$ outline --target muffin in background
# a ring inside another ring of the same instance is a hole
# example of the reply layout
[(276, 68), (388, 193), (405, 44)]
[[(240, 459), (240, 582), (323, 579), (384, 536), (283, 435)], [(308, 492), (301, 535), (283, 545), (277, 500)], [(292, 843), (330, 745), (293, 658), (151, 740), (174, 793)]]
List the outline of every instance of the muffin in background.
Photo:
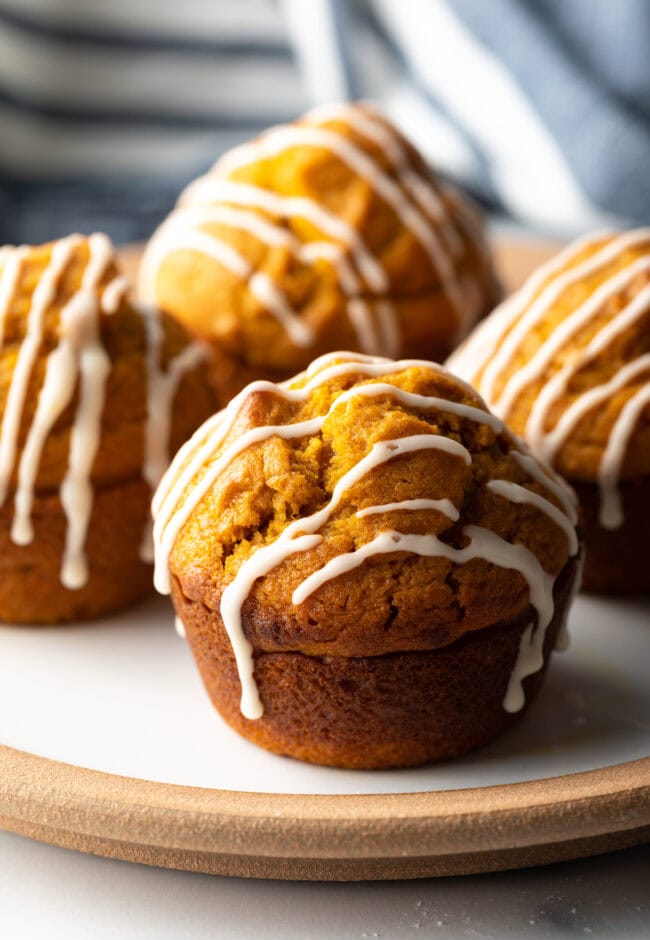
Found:
[(304, 373), (281, 385), (256, 381), (200, 429), (176, 457), (154, 497), (157, 588), (171, 595), (208, 693), (223, 718), (242, 735), (270, 751), (325, 765), (364, 768), (406, 766), (458, 755), (486, 743), (508, 728), (534, 697), (564, 625), (581, 563), (573, 494), (552, 471), (544, 470), (468, 385), (426, 360), (394, 361), (351, 353), (333, 353), (315, 361)]
[(249, 381), (260, 377), (280, 381), (305, 368), (314, 357), (341, 348), (382, 355), (444, 358), (499, 298), (499, 287), (479, 214), (466, 198), (440, 181), (416, 151), (383, 116), (366, 104), (342, 104), (318, 108), (291, 125), (277, 127), (222, 157), (210, 172), (187, 187), (173, 212), (152, 237), (145, 250), (139, 280), (141, 296), (169, 311), (194, 333), (214, 344), (213, 378), (224, 404)]
[(524, 286), (486, 319), (448, 361), (448, 366), (477, 387), (491, 409), (527, 440), (532, 451), (566, 477), (577, 492), (584, 514), (586, 553), (584, 585), (589, 591), (634, 592), (650, 590), (650, 299), (650, 228), (622, 233), (600, 232), (574, 242), (531, 276)]
[(206, 353), (175, 320), (152, 309), (135, 306), (127, 297), (128, 283), (118, 270), (112, 245), (104, 234), (75, 235), (41, 246), (3, 247), (0, 251), (0, 620), (12, 623), (53, 623), (99, 616), (141, 598), (151, 590), (151, 552), (150, 498), (173, 453), (211, 412), (213, 400), (205, 365)]

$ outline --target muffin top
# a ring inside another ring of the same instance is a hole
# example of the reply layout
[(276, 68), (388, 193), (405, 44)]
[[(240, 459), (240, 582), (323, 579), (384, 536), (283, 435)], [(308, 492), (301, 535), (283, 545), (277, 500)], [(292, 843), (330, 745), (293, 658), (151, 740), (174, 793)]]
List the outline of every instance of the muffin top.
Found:
[(153, 488), (168, 465), (168, 447), (179, 446), (210, 411), (211, 397), (202, 364), (205, 353), (174, 320), (153, 310), (134, 306), (126, 297), (128, 285), (116, 266), (113, 248), (105, 234), (75, 235), (41, 246), (2, 247), (0, 256), (0, 504), (13, 500), (12, 538), (19, 544), (29, 544), (33, 538), (31, 515), (34, 495), (59, 490), (63, 506), (72, 526), (82, 519), (82, 530), (90, 517), (88, 487), (113, 485), (142, 475)]
[(162, 305), (202, 336), (216, 340), (244, 367), (253, 367), (258, 375), (291, 374), (321, 353), (344, 346), (367, 353), (400, 354), (423, 347), (441, 354), (448, 350), (497, 299), (496, 280), (478, 216), (466, 200), (440, 182), (409, 143), (382, 116), (366, 105), (338, 105), (314, 110), (292, 125), (277, 127), (222, 157), (208, 174), (191, 184), (181, 197), (178, 206), (148, 244), (141, 269), (141, 295)]
[(500, 306), (447, 362), (451, 369), (476, 385), (490, 407), (518, 433), (523, 434), (534, 451), (571, 479), (599, 482), (603, 493), (601, 522), (612, 527), (621, 522), (621, 507), (617, 492), (618, 480), (650, 475), (650, 228), (624, 233), (599, 233), (576, 241), (538, 270), (511, 299)]
[(572, 494), (551, 471), (543, 468), (469, 387), (442, 368), (425, 361), (397, 361), (340, 353), (317, 359), (306, 372), (281, 385), (260, 381), (249, 386), (223, 411), (207, 422), (178, 454), (154, 497), (157, 587), (169, 591), (171, 578), (187, 598), (220, 612), (244, 674), (252, 675), (251, 647), (262, 651), (296, 650), (309, 655), (362, 656), (443, 647), (466, 633), (523, 616), (532, 606), (543, 628), (553, 615), (553, 580), (578, 550)]

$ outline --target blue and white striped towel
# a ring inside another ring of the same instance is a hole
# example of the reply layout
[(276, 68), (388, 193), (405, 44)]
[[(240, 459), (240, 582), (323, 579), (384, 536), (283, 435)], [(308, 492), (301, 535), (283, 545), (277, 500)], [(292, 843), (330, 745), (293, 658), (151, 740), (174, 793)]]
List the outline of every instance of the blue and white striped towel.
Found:
[(644, 0), (335, 0), (47, 0), (0, 0), (0, 241), (38, 241), (73, 230), (105, 229), (118, 241), (145, 237), (171, 206), (181, 186), (209, 166), (222, 151), (268, 125), (291, 119), (311, 105), (334, 99), (366, 97), (378, 101), (439, 168), (493, 206), (528, 224), (560, 234), (571, 234), (613, 218), (620, 223), (650, 221), (650, 55), (650, 5)]

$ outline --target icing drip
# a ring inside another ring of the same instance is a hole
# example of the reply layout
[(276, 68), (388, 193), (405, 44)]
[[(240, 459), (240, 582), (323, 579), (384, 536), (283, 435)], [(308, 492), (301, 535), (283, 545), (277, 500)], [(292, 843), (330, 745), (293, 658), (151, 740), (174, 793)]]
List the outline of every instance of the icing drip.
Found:
[(177, 616), (174, 619), (174, 624), (175, 630), (178, 636), (182, 639), (186, 639), (186, 632), (185, 627), (181, 618)]
[(454, 522), (459, 518), (459, 512), (452, 502), (448, 498), (438, 499), (417, 498), (366, 507), (356, 512), (357, 518), (363, 518), (372, 515), (398, 511), (412, 511), (433, 510), (441, 513)]
[[(544, 664), (544, 644), (546, 636), (546, 630), (535, 629), (535, 623), (530, 623), (522, 634), (516, 659), (509, 680), (503, 703), (504, 710), (510, 713), (515, 713), (521, 710), (525, 703), (525, 693), (523, 687), (524, 679), (540, 670)], [(559, 652), (567, 651), (571, 645), (566, 612), (560, 623), (556, 637), (554, 649)], [(571, 588), (571, 595), (565, 611), (568, 611), (581, 584), (583, 559), (578, 560), (578, 569)]]
[(551, 492), (560, 503), (564, 512), (574, 526), (577, 522), (577, 500), (574, 492), (564, 480), (554, 472), (550, 466), (546, 466), (539, 457), (535, 458), (519, 451), (512, 451), (512, 456), (531, 477)]
[(104, 289), (101, 298), (100, 304), (102, 312), (110, 315), (117, 311), (129, 288), (129, 282), (126, 277), (119, 275), (114, 278)]
[[(83, 550), (92, 504), (92, 488), (89, 477), (99, 441), (99, 431), (105, 384), (110, 364), (98, 338), (96, 289), (112, 256), (112, 247), (106, 236), (94, 235), (88, 239), (89, 257), (79, 290), (63, 308), (60, 317), (60, 343), (47, 358), (45, 375), (19, 464), (14, 517), (11, 532), (12, 541), (20, 545), (30, 544), (34, 537), (31, 515), (36, 477), (45, 442), (54, 424), (72, 400), (79, 378), (79, 401), (71, 434), (68, 470), (60, 488), (60, 497), (67, 519), (66, 541), (61, 572), (61, 583), (72, 589), (82, 587), (87, 581), (87, 566)], [(6, 464), (11, 472), (15, 458), (16, 438), (29, 379), (41, 342), (44, 315), (54, 299), (57, 284), (81, 238), (72, 236), (54, 245), (49, 263), (33, 294), (26, 335), (21, 346), (8, 397), (3, 425), (2, 444), (8, 441)]]
[(0, 505), (4, 503), (15, 462), (19, 431), (29, 382), (42, 340), (43, 323), (46, 311), (53, 301), (59, 279), (80, 239), (74, 235), (54, 245), (50, 260), (33, 294), (31, 305), (27, 318), (26, 332), (18, 354), (6, 402), (0, 435)]
[(631, 435), (643, 411), (650, 403), (650, 384), (647, 384), (626, 402), (612, 429), (609, 440), (600, 465), (599, 476), (601, 495), (600, 524), (607, 529), (614, 529), (621, 526), (624, 520), (623, 507), (618, 482), (622, 465)]
[[(169, 464), (169, 451), (173, 402), (180, 382), (187, 373), (198, 366), (207, 357), (205, 348), (196, 343), (189, 344), (170, 362), (166, 371), (161, 366), (161, 350), (164, 334), (159, 311), (155, 308), (138, 307), (143, 320), (147, 342), (146, 362), (147, 374), (147, 416), (145, 428), (145, 442), (142, 475), (153, 493)], [(148, 521), (143, 537), (140, 553), (143, 562), (153, 562), (153, 546), (152, 523)]]
[[(263, 381), (254, 383), (237, 396), (224, 411), (210, 419), (181, 450), (162, 480), (154, 499), (156, 560), (155, 579), (157, 588), (164, 593), (170, 590), (168, 558), (178, 534), (205, 495), (236, 456), (250, 446), (274, 436), (291, 439), (318, 433), (334, 410), (357, 397), (388, 396), (413, 409), (432, 408), (492, 427), (498, 433), (504, 430), (500, 420), (479, 408), (437, 397), (410, 393), (389, 382), (374, 382), (356, 385), (337, 395), (325, 414), (295, 423), (257, 427), (242, 434), (210, 463), (232, 428), (244, 400), (256, 392), (272, 393), (296, 404), (306, 400), (315, 389), (336, 377), (351, 374), (379, 377), (400, 372), (415, 365), (438, 369), (430, 364), (416, 361), (392, 362), (367, 356), (341, 360), (341, 354), (329, 354), (307, 369), (305, 387), (296, 389)], [(274, 542), (256, 549), (239, 568), (222, 593), (220, 611), (235, 657), (242, 688), (241, 710), (246, 718), (257, 719), (264, 713), (254, 678), (253, 650), (244, 632), (242, 609), (257, 579), (266, 575), (295, 554), (312, 550), (323, 541), (320, 533), (351, 488), (378, 466), (401, 456), (432, 448), (471, 464), (471, 455), (459, 442), (432, 432), (377, 443), (337, 481), (327, 504), (311, 515), (291, 522)], [(542, 638), (553, 615), (553, 577), (545, 572), (533, 554), (523, 546), (511, 544), (489, 530), (469, 525), (462, 530), (469, 543), (464, 549), (453, 548), (432, 535), (423, 536), (388, 530), (354, 551), (331, 559), (297, 586), (291, 599), (297, 606), (326, 582), (357, 567), (374, 555), (405, 551), (417, 555), (446, 558), (459, 565), (478, 557), (498, 566), (517, 570), (528, 582), (531, 603), (537, 612), (537, 634)], [(509, 481), (493, 481), (493, 490), (504, 498), (534, 504), (567, 533), (571, 551), (577, 551), (577, 541), (571, 520), (575, 520), (575, 508), (567, 492), (550, 470), (545, 470), (527, 454), (515, 453), (523, 469), (555, 495), (567, 515), (545, 498)], [(460, 513), (450, 500), (421, 498), (366, 507), (355, 512), (358, 518), (398, 511), (435, 510), (455, 523)]]
[[(245, 258), (238, 254), (236, 260), (224, 242), (204, 229), (205, 224), (218, 224), (246, 231), (265, 244), (284, 248), (305, 265), (326, 259), (335, 270), (360, 347), (366, 353), (381, 352), (397, 356), (400, 344), (399, 324), (391, 304), (385, 298), (389, 285), (386, 271), (365, 244), (356, 228), (312, 198), (285, 196), (251, 184), (232, 181), (228, 176), (241, 167), (294, 146), (326, 148), (358, 175), (392, 208), (403, 226), (410, 230), (430, 259), (457, 314), (459, 334), (463, 335), (479, 311), (477, 284), (458, 280), (453, 259), (462, 253), (464, 242), (433, 183), (413, 168), (408, 153), (393, 130), (369, 109), (343, 105), (315, 109), (298, 125), (274, 128), (256, 141), (234, 149), (219, 160), (211, 172), (190, 185), (181, 196), (178, 207), (155, 234), (145, 254), (141, 274), (141, 294), (155, 302), (157, 273), (165, 258), (174, 251), (192, 250), (214, 258), (247, 283), (264, 308), (280, 322), (296, 346), (313, 345), (314, 335), (268, 275), (253, 274)], [(334, 120), (344, 122), (361, 137), (380, 147), (390, 162), (396, 179), (382, 169), (363, 147), (322, 124)], [(304, 218), (331, 240), (302, 243), (287, 226), (276, 224), (261, 212), (283, 219)], [(466, 236), (480, 249), (482, 245), (480, 226), (474, 225)], [(375, 308), (363, 298), (366, 291), (363, 280), (378, 299)]]
[[(650, 371), (650, 354), (646, 353), (620, 367), (609, 380), (577, 394), (549, 429), (549, 417), (562, 395), (570, 394), (571, 382), (578, 373), (601, 355), (622, 335), (649, 314), (650, 308), (650, 286), (646, 285), (623, 308), (601, 323), (583, 348), (566, 356), (565, 349), (580, 332), (597, 321), (615, 298), (630, 288), (634, 281), (650, 272), (650, 259), (646, 253), (603, 281), (588, 299), (575, 308), (539, 347), (532, 358), (506, 381), (499, 394), (495, 394), (496, 385), (530, 331), (540, 324), (553, 304), (559, 300), (567, 289), (616, 262), (624, 251), (650, 242), (650, 229), (642, 229), (612, 238), (590, 257), (565, 271), (563, 267), (589, 245), (598, 245), (608, 234), (603, 233), (581, 240), (568, 248), (536, 273), (513, 298), (496, 311), (466, 344), (450, 358), (449, 365), (467, 378), (473, 379), (494, 410), (505, 420), (522, 393), (532, 384), (540, 381), (555, 361), (561, 365), (542, 386), (531, 408), (526, 425), (526, 436), (534, 452), (545, 460), (553, 461), (579, 422), (594, 409), (611, 401), (615, 395)], [(623, 406), (613, 425), (602, 457), (598, 475), (601, 495), (600, 523), (605, 528), (617, 528), (625, 522), (618, 485), (631, 434), (650, 400), (648, 386), (644, 384)]]
[(191, 250), (210, 257), (217, 261), (237, 277), (246, 282), (249, 289), (259, 302), (283, 327), (291, 339), (296, 345), (304, 347), (311, 345), (314, 339), (311, 329), (294, 313), (286, 297), (267, 275), (261, 272), (254, 272), (246, 258), (226, 243), (200, 230), (178, 230), (169, 224), (162, 227), (154, 238), (151, 249), (154, 269), (161, 258), (174, 251)]
[(73, 301), (76, 307), (72, 329), (77, 332), (77, 365), (79, 377), (79, 401), (71, 434), (68, 469), (60, 490), (61, 500), (67, 519), (66, 541), (62, 563), (61, 582), (66, 588), (75, 589), (83, 587), (88, 581), (88, 568), (84, 548), (93, 502), (93, 490), (90, 475), (99, 444), (106, 383), (111, 367), (110, 360), (101, 343), (98, 320), (99, 311), (96, 296), (97, 284), (113, 254), (112, 245), (105, 235), (92, 235), (89, 239), (90, 259), (83, 276), (81, 288)]
[(463, 446), (452, 440), (433, 434), (424, 434), (376, 443), (365, 457), (360, 461), (338, 481), (326, 506), (312, 515), (296, 520), (288, 526), (274, 543), (258, 549), (239, 569), (235, 577), (223, 591), (220, 612), (234, 652), (242, 685), (241, 711), (245, 717), (253, 719), (261, 717), (263, 710), (253, 676), (254, 665), (251, 645), (245, 637), (242, 622), (242, 607), (257, 578), (267, 574), (293, 554), (309, 550), (321, 542), (323, 537), (314, 533), (325, 525), (349, 489), (374, 468), (401, 455), (428, 449), (438, 449), (462, 458), (467, 465), (471, 462), (470, 454)]
[(529, 624), (521, 636), (519, 648), (515, 664), (511, 673), (506, 693), (503, 702), (503, 707), (506, 712), (515, 713), (521, 710), (525, 703), (525, 695), (522, 681), (530, 675), (539, 671), (544, 666), (543, 649), (543, 635), (540, 630), (535, 631), (534, 624)]
[(553, 503), (536, 493), (519, 484), (504, 480), (492, 480), (487, 483), (487, 488), (495, 494), (515, 503), (532, 505), (546, 515), (564, 531), (567, 537), (570, 557), (576, 555), (579, 547), (575, 526), (562, 510), (558, 509)]

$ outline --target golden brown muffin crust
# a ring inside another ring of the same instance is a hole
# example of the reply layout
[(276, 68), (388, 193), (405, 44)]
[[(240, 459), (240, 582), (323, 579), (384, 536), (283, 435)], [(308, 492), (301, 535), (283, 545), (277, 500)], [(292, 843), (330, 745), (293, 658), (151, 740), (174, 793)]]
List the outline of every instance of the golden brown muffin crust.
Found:
[[(309, 655), (363, 656), (444, 647), (466, 633), (520, 617), (530, 601), (526, 579), (513, 570), (476, 559), (460, 565), (442, 558), (427, 558), (401, 553), (373, 556), (351, 573), (331, 579), (296, 607), (291, 594), (300, 582), (335, 556), (355, 550), (389, 528), (416, 534), (439, 536), (445, 543), (460, 549), (468, 543), (461, 530), (468, 525), (482, 526), (531, 551), (549, 575), (557, 575), (569, 558), (568, 536), (544, 513), (534, 506), (512, 502), (486, 488), (488, 480), (501, 479), (520, 483), (561, 508), (552, 493), (532, 479), (512, 455), (515, 446), (509, 434), (443, 410), (402, 404), (395, 393), (353, 397), (338, 406), (336, 400), (343, 390), (369, 383), (389, 383), (406, 392), (442, 398), (484, 410), (480, 397), (457, 379), (427, 364), (412, 365), (373, 379), (359, 372), (326, 381), (301, 402), (290, 402), (267, 390), (246, 395), (230, 432), (196, 477), (195, 484), (240, 436), (254, 428), (304, 421), (329, 412), (320, 432), (287, 440), (275, 435), (248, 447), (226, 464), (177, 537), (170, 558), (171, 571), (185, 597), (216, 612), (225, 586), (257, 548), (272, 543), (291, 521), (309, 515), (329, 502), (336, 482), (379, 442), (415, 435), (439, 434), (464, 446), (472, 456), (471, 465), (444, 451), (430, 449), (402, 455), (380, 465), (349, 489), (327, 523), (317, 531), (324, 537), (317, 547), (292, 555), (255, 584), (243, 606), (244, 631), (257, 651), (297, 651)], [(452, 500), (461, 515), (456, 523), (437, 510), (413, 510), (356, 517), (356, 511), (379, 504), (423, 497)], [(319, 373), (317, 369), (291, 383), (291, 388), (301, 388)]]

